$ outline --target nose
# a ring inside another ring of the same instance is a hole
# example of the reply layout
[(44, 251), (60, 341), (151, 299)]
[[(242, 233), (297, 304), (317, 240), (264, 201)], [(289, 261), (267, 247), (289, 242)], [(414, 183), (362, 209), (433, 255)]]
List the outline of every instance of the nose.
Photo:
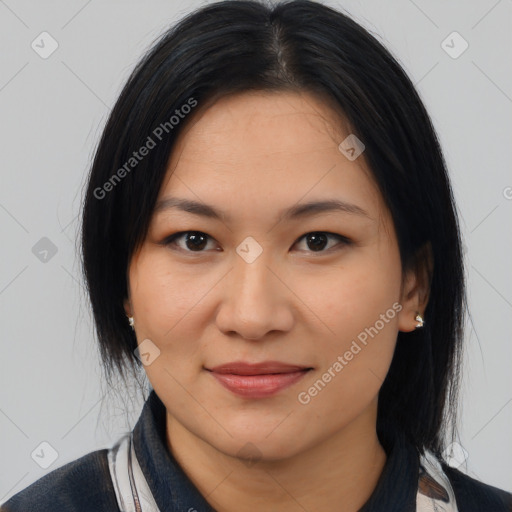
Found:
[(262, 339), (271, 332), (276, 331), (285, 332), (291, 330), (294, 319), (292, 305), (290, 301), (293, 294), (284, 283), (284, 279), (275, 270), (270, 268), (266, 259), (261, 256), (251, 263), (245, 261), (237, 255), (232, 271), (227, 274), (223, 289), (221, 302), (217, 311), (216, 322), (219, 329), (226, 335), (236, 333), (245, 339), (254, 340)]

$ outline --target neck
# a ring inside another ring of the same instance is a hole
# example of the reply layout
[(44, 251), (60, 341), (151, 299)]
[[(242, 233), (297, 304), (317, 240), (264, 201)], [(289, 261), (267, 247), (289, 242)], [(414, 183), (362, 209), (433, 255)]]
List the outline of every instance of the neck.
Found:
[(167, 419), (167, 438), (169, 447), (174, 457), (190, 479), (209, 503), (219, 512), (251, 512), (255, 510), (278, 510), (282, 512), (290, 512), (300, 510), (321, 510), (325, 512), (357, 512), (370, 497), (384, 468), (386, 455), (376, 435), (376, 404), (371, 408), (340, 430), (303, 452), (281, 460), (260, 460), (252, 464), (221, 452), (186, 429), (168, 414)]

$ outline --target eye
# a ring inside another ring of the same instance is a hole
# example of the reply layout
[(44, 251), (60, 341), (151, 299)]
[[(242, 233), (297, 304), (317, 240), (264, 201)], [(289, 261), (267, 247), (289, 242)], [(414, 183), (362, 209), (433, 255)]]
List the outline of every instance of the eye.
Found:
[[(208, 246), (208, 242), (215, 240), (205, 233), (198, 231), (182, 231), (174, 234), (166, 238), (162, 243), (163, 245), (176, 247), (180, 250), (187, 252), (204, 252)], [(350, 245), (351, 240), (343, 236), (338, 234), (320, 231), (307, 233), (299, 238), (294, 246), (304, 239), (311, 252), (326, 252), (336, 248), (337, 245), (343, 246)], [(329, 246), (329, 239), (333, 240), (337, 240), (338, 243), (332, 245), (326, 249), (326, 246)]]
[[(350, 245), (351, 242), (348, 238), (338, 234), (326, 232), (312, 232), (306, 234), (299, 238), (297, 244), (301, 240), (305, 240), (307, 245), (311, 248), (311, 252), (327, 252), (334, 248), (338, 245), (344, 246), (345, 245)], [(331, 245), (327, 250), (324, 250), (328, 244), (329, 238), (338, 240), (338, 244)]]
[[(166, 246), (173, 245), (184, 251), (191, 252), (205, 252), (202, 250), (206, 247), (209, 240), (214, 240), (208, 235), (199, 231), (185, 231), (176, 233), (165, 239), (162, 243)], [(179, 241), (183, 241), (183, 245), (180, 245)]]

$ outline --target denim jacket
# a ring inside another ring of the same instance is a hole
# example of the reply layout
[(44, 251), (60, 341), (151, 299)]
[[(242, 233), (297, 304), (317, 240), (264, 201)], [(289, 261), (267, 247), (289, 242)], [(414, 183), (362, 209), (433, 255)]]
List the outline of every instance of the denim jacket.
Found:
[[(470, 512), (512, 512), (512, 494), (477, 481), (455, 469), (434, 461), (443, 470), (434, 474), (427, 466), (428, 460), (419, 456), (415, 448), (396, 431), (391, 429), (386, 433), (379, 433), (380, 440), (387, 453), (387, 461), (373, 494), (359, 512), (415, 512), (420, 510)], [(12, 497), (0, 507), (0, 512), (120, 512), (117, 486), (112, 477), (112, 460), (113, 448), (98, 450), (85, 455), (52, 471)], [(167, 448), (166, 439), (166, 409), (153, 389), (144, 406), (137, 423), (129, 437), (133, 444), (133, 455), (140, 474), (160, 512), (210, 512), (215, 511), (190, 480)], [(439, 474), (445, 478), (446, 485), (438, 478)]]

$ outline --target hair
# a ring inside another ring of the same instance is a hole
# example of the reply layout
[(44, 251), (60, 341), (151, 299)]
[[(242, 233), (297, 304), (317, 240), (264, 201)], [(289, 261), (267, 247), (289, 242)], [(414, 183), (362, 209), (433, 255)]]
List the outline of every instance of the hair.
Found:
[[(204, 106), (225, 95), (254, 91), (279, 92), (308, 92), (327, 99), (340, 110), (356, 136), (365, 143), (364, 158), (392, 216), (399, 247), (402, 270), (428, 267), (428, 253), (434, 262), (428, 277), (430, 286), (425, 326), (410, 333), (399, 332), (393, 360), (379, 393), (377, 430), (390, 421), (401, 429), (421, 453), (426, 448), (440, 455), (446, 443), (447, 432), (455, 433), (466, 296), (459, 224), (444, 158), (432, 123), (416, 90), (400, 64), (378, 40), (348, 16), (322, 4), (306, 0), (286, 1), (273, 6), (256, 1), (230, 0), (206, 5), (183, 18), (154, 43), (132, 72), (108, 118), (93, 159), (84, 197), (81, 240), (83, 271), (92, 308), (100, 352), (107, 381), (117, 372), (125, 379), (129, 368), (135, 375), (142, 365), (134, 354), (138, 342), (126, 319), (123, 302), (128, 296), (127, 272), (132, 254), (143, 244), (174, 143), (192, 116), (176, 116), (191, 111), (183, 106)], [(148, 143), (150, 137), (155, 145), (144, 158), (135, 160), (132, 153)]]

